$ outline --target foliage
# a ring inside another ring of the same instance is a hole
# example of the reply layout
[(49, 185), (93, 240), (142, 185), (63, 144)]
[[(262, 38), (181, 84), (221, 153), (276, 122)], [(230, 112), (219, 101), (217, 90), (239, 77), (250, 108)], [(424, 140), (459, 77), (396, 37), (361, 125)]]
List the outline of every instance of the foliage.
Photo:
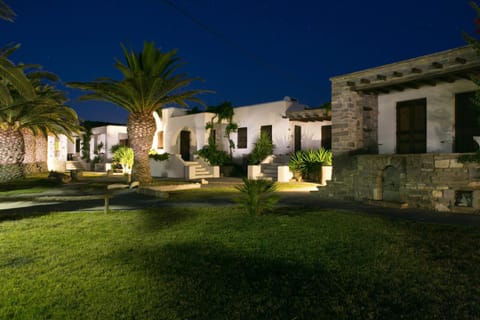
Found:
[(248, 156), (247, 160), (249, 164), (253, 165), (257, 165), (261, 163), (266, 157), (272, 154), (275, 147), (273, 143), (271, 142), (271, 138), (269, 134), (265, 132), (261, 132), (260, 136), (254, 145), (254, 149), (252, 151)]
[(13, 22), (13, 18), (14, 18), (16, 14), (14, 12), (3, 0), (0, 0), (0, 19), (3, 19), (8, 21)]
[(243, 177), (243, 185), (238, 186), (235, 188), (243, 194), (236, 200), (250, 215), (262, 215), (264, 212), (273, 210), (274, 205), (278, 202), (278, 197), (273, 194), (277, 188), (275, 182), (263, 179), (253, 180)]
[(292, 154), (289, 161), (289, 167), (292, 171), (296, 172), (300, 172), (303, 177), (313, 178), (314, 176), (318, 176), (320, 170), (322, 166), (332, 166), (332, 151), (322, 148), (321, 148), (317, 150), (298, 151)]
[(164, 153), (160, 154), (158, 153), (154, 150), (150, 150), (149, 154), (149, 158), (154, 160), (157, 161), (164, 161), (169, 159), (170, 154), (168, 153)]
[(199, 157), (203, 159), (213, 166), (217, 166), (228, 165), (232, 163), (232, 161), (230, 157), (226, 152), (222, 150), (218, 150), (217, 144), (213, 143), (209, 143), (195, 153), (199, 156)]
[(85, 160), (86, 162), (90, 162), (90, 141), (92, 136), (92, 132), (91, 128), (85, 128), (85, 130), (82, 138), (81, 151), (81, 159)]
[(464, 154), (459, 156), (458, 158), (458, 162), (462, 163), (475, 162), (480, 163), (480, 150), (473, 154)]
[(123, 171), (124, 173), (128, 173), (130, 172), (134, 162), (134, 156), (133, 149), (127, 146), (117, 146), (119, 147), (114, 146), (113, 148), (112, 146), (113, 157), (113, 161), (117, 162), (122, 165)]
[[(215, 120), (216, 118), (216, 123), (220, 124), (223, 120), (227, 120), (227, 124), (225, 128), (225, 137), (228, 142), (230, 159), (234, 158), (233, 157), (233, 150), (235, 147), (235, 143), (230, 137), (232, 132), (236, 132), (238, 128), (238, 124), (233, 122), (234, 108), (231, 102), (226, 101), (216, 106), (209, 106), (206, 110), (206, 112), (210, 112), (215, 114), (207, 124), (206, 123), (205, 129), (210, 130), (214, 129)], [(209, 135), (209, 144), (214, 144), (213, 135)]]
[(57, 76), (51, 73), (40, 70), (40, 66), (32, 65), (16, 64), (9, 60), (9, 56), (18, 49), (18, 45), (0, 49), (0, 141), (0, 163), (2, 167), (0, 171), (0, 181), (19, 178), (23, 176), (25, 171), (23, 164), (25, 157), (25, 145), (24, 134), (45, 138), (49, 135), (64, 135), (71, 138), (72, 134), (79, 132), (77, 115), (74, 110), (65, 105), (67, 100), (65, 94), (53, 86), (58, 80)]

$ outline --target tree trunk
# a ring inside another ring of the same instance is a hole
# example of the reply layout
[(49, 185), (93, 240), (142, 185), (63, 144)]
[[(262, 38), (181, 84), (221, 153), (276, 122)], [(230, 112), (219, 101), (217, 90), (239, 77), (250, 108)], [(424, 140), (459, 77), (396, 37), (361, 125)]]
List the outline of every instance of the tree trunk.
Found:
[(36, 163), (36, 139), (32, 131), (25, 128), (20, 130), (23, 136), (25, 152), (23, 161), (25, 174), (37, 173), (38, 171)]
[(22, 134), (18, 129), (12, 126), (0, 127), (0, 182), (3, 182), (21, 178), (24, 176), (23, 165), (22, 163), (24, 158), (24, 142)]
[(36, 157), (35, 161), (36, 161), (39, 172), (48, 172), (48, 148), (47, 137), (46, 137), (42, 135), (37, 135), (36, 138)]
[(152, 146), (153, 139), (156, 129), (156, 124), (154, 119), (152, 113), (148, 112), (142, 113), (131, 113), (128, 119), (127, 128), (129, 143), (134, 152), (134, 162), (132, 170), (133, 179), (138, 181), (142, 184), (149, 184), (152, 180), (148, 153)]

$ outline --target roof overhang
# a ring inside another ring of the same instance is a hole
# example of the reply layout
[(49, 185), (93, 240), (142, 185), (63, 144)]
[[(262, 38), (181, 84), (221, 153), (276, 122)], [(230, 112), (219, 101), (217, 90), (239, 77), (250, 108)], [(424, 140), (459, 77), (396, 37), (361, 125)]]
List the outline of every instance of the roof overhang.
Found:
[(327, 121), (331, 120), (331, 114), (330, 110), (326, 109), (307, 109), (307, 110), (288, 112), (286, 113), (286, 117), (291, 121), (309, 122), (320, 121)]
[(398, 62), (331, 78), (332, 84), (365, 94), (385, 94), (395, 91), (402, 91), (408, 89), (417, 89), (424, 86), (435, 86), (440, 83), (451, 83), (461, 79), (472, 80), (473, 76), (480, 78), (480, 55), (472, 46), (466, 46)]

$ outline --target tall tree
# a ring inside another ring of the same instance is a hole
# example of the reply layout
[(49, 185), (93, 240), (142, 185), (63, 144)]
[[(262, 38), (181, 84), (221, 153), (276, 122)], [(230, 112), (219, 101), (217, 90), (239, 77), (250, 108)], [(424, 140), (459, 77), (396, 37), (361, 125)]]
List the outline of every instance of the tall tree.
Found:
[[(36, 68), (26, 73), (31, 67), (15, 64), (3, 56), (3, 60), (7, 62), (5, 69), (12, 69), (7, 71), (7, 77), (0, 73), (0, 181), (6, 181), (22, 177), (24, 173), (22, 163), (25, 156), (25, 147), (23, 134), (40, 135), (46, 136), (50, 134), (63, 134), (69, 136), (73, 133), (78, 132), (78, 122), (76, 112), (64, 105), (66, 101), (65, 94), (55, 88), (49, 83), (57, 77), (50, 73), (40, 71)], [(24, 88), (33, 88), (33, 94)], [(14, 75), (13, 80), (9, 75)]]
[(2, 0), (0, 0), (0, 19), (3, 19), (8, 21), (13, 22), (13, 18), (15, 17), (15, 14), (13, 10)]
[(129, 143), (133, 150), (135, 157), (132, 172), (134, 178), (144, 185), (152, 181), (148, 153), (152, 146), (152, 141), (156, 128), (153, 112), (159, 111), (167, 104), (177, 104), (181, 106), (186, 106), (188, 101), (203, 103), (197, 96), (207, 90), (187, 90), (188, 85), (199, 78), (191, 78), (184, 74), (176, 74), (177, 69), (181, 66), (180, 60), (177, 55), (176, 50), (164, 52), (156, 48), (153, 42), (144, 42), (143, 51), (137, 52), (122, 45), (125, 61), (124, 63), (116, 59), (115, 67), (121, 72), (123, 79), (119, 80), (108, 78), (102, 78), (89, 82), (72, 82), (67, 85), (71, 87), (89, 91), (90, 92), (81, 97), (82, 100), (97, 100), (111, 102), (123, 108), (129, 112), (127, 128)]

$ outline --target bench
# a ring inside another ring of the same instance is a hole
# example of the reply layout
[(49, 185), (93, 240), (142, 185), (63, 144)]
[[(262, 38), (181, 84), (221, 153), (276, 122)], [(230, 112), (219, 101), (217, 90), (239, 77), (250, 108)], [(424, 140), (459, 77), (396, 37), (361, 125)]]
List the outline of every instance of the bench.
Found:
[(108, 213), (109, 209), (109, 199), (114, 196), (112, 195), (114, 194), (106, 193), (108, 194), (96, 195), (87, 195), (65, 196), (46, 196), (38, 197), (33, 200), (41, 202), (58, 201), (77, 201), (100, 200), (104, 199), (104, 213)]

